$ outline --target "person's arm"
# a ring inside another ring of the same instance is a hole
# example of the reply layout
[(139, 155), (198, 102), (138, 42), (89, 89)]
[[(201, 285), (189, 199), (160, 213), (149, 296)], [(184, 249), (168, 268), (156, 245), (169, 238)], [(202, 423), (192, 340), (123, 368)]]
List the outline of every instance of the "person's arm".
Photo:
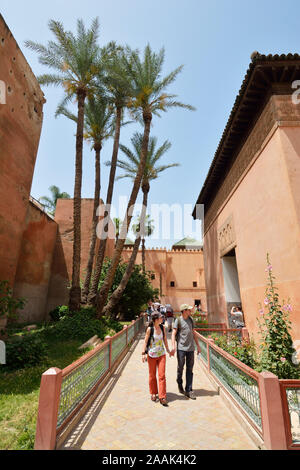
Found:
[(169, 350), (169, 348), (167, 338), (165, 333), (164, 336), (164, 342), (166, 350), (169, 355), (170, 357), (172, 352), (172, 351)]
[(142, 352), (142, 361), (145, 362), (146, 358), (146, 354), (145, 352), (147, 345), (150, 334), (150, 332), (151, 328), (149, 326), (146, 331), (145, 339), (144, 342)]
[(176, 350), (175, 337), (176, 339), (177, 328), (173, 328), (172, 333), (172, 354), (174, 355)]

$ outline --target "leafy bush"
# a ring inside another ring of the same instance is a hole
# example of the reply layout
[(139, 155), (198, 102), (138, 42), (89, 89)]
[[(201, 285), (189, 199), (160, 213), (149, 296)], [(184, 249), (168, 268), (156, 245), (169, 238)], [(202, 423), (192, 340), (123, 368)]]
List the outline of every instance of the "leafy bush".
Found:
[(57, 306), (56, 308), (49, 312), (49, 314), (52, 320), (54, 321), (58, 321), (63, 317), (68, 315), (69, 314), (69, 310), (68, 306), (64, 305), (60, 306)]
[(254, 369), (257, 366), (256, 348), (255, 344), (253, 340), (249, 342), (242, 340), (236, 335), (230, 335), (228, 338), (226, 335), (222, 335), (212, 334), (211, 336), (214, 340), (215, 344), (242, 362), (246, 365)]
[(197, 328), (207, 328), (208, 326), (208, 322), (206, 318), (203, 318), (200, 313), (194, 313), (192, 316), (194, 323)]
[(21, 369), (21, 368), (34, 366), (42, 362), (46, 358), (47, 354), (47, 347), (45, 343), (36, 335), (29, 334), (17, 338), (12, 341), (6, 342), (6, 366), (7, 370)]
[(122, 329), (122, 325), (118, 322), (114, 320), (110, 320), (105, 317), (98, 319), (96, 317), (96, 309), (91, 307), (79, 309), (81, 310), (71, 314), (68, 309), (68, 307), (64, 308), (65, 316), (61, 317), (54, 325), (48, 327), (45, 332), (46, 335), (53, 336), (58, 340), (62, 340), (77, 339), (82, 341), (86, 341), (92, 336), (97, 335), (100, 339), (104, 339), (105, 336), (114, 334)]
[[(144, 306), (150, 300), (158, 299), (159, 290), (153, 287), (151, 283), (151, 272), (149, 271), (143, 274), (142, 265), (135, 265), (133, 269), (132, 273), (117, 309), (115, 316), (119, 313), (122, 319), (127, 320), (132, 320), (142, 311)], [(120, 263), (117, 268), (113, 284), (109, 292), (109, 297), (119, 285), (127, 266), (127, 263)], [(99, 285), (100, 288), (104, 281), (111, 262), (111, 260), (107, 258), (104, 263), (101, 274)]]
[[(17, 309), (23, 309), (27, 300), (23, 298), (13, 298), (12, 290), (9, 285), (8, 281), (4, 280), (0, 280), (0, 318), (6, 317), (9, 319), (15, 319), (17, 316)], [(1, 335), (1, 330), (0, 333)]]
[(292, 309), (290, 304), (283, 301), (283, 306), (279, 302), (279, 296), (277, 292), (277, 288), (274, 284), (274, 277), (272, 273), (272, 268), (269, 258), (267, 254), (267, 263), (268, 281), (265, 294), (264, 307), (260, 309), (261, 320), (258, 320), (262, 342), (260, 346), (260, 360), (259, 371), (266, 370), (272, 372), (281, 379), (296, 379), (300, 378), (300, 365), (295, 363), (293, 360), (295, 356), (295, 351), (290, 333), (291, 327), (291, 323), (289, 320), (289, 313)]

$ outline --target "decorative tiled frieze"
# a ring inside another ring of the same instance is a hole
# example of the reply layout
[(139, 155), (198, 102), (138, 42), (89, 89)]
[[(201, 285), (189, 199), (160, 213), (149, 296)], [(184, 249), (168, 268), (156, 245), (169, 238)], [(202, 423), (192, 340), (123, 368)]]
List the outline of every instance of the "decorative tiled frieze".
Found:
[(216, 195), (208, 211), (205, 215), (205, 226), (208, 228), (212, 220), (220, 207), (229, 195), (231, 191), (236, 185), (239, 179), (256, 154), (260, 149), (265, 139), (275, 123), (275, 111), (273, 99), (275, 97), (271, 97), (269, 101), (255, 125), (238, 155), (233, 165)]
[(228, 197), (230, 193), (239, 182), (240, 178), (244, 172), (250, 165), (252, 161), (261, 149), (262, 145), (276, 123), (283, 125), (285, 121), (288, 124), (295, 122), (300, 123), (300, 105), (293, 104), (291, 95), (272, 95), (239, 153), (216, 195), (205, 216), (205, 230), (207, 230), (215, 217), (219, 209)]
[(222, 225), (218, 231), (218, 238), (219, 244), (220, 256), (223, 256), (236, 246), (236, 240), (234, 226), (233, 217), (234, 216), (230, 215), (223, 225)]

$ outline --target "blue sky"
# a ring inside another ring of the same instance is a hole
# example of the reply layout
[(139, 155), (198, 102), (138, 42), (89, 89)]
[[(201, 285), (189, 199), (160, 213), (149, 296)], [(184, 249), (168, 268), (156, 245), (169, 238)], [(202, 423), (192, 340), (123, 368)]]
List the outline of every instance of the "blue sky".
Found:
[[(47, 26), (49, 19), (61, 20), (65, 28), (75, 31), (77, 18), (82, 18), (88, 27), (95, 16), (99, 17), (101, 27), (99, 44), (104, 45), (111, 40), (142, 50), (148, 42), (156, 52), (164, 45), (166, 54), (164, 75), (184, 63), (184, 69), (170, 90), (178, 95), (179, 99), (196, 107), (196, 112), (177, 109), (171, 110), (160, 118), (154, 118), (151, 133), (158, 137), (159, 144), (167, 139), (171, 141), (172, 147), (163, 159), (165, 163), (180, 163), (180, 167), (168, 170), (152, 183), (149, 204), (188, 204), (194, 206), (249, 64), (251, 54), (255, 49), (262, 53), (277, 53), (300, 52), (300, 33), (299, 25), (300, 3), (296, 0), (247, 0), (188, 0), (184, 2), (177, 0), (108, 0), (63, 1), (40, 2), (36, 0), (19, 1), (1, 0), (0, 12), (3, 16), (35, 74), (44, 73), (47, 69), (38, 63), (36, 54), (24, 47), (24, 40), (29, 39), (45, 44), (54, 37)], [(54, 118), (55, 109), (63, 94), (62, 89), (46, 87), (44, 91), (47, 102), (44, 107), (44, 120), (31, 193), (36, 198), (48, 194), (48, 187), (53, 184), (73, 196), (75, 143), (75, 126), (64, 117)], [(84, 146), (84, 159), (82, 197), (93, 197), (94, 175), (94, 157), (88, 145)], [(129, 195), (130, 181), (122, 180), (116, 183), (114, 195), (114, 206), (119, 207), (119, 197)], [(131, 125), (121, 130), (121, 142), (128, 146), (133, 132), (142, 128), (138, 125)], [(170, 240), (148, 240), (146, 246), (170, 246), (180, 238), (171, 232)], [(105, 200), (109, 169), (102, 165), (102, 196)], [(111, 157), (112, 143), (108, 142), (102, 149), (102, 163)], [(200, 234), (199, 227), (187, 225), (182, 233), (184, 237), (191, 234), (191, 228)]]

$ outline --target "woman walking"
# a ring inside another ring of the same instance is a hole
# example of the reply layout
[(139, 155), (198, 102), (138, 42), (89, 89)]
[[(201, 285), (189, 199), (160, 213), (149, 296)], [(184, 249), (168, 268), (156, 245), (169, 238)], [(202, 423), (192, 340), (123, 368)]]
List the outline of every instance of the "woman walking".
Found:
[[(165, 375), (166, 361), (166, 350), (171, 358), (171, 353), (169, 349), (167, 340), (164, 328), (162, 324), (162, 316), (160, 312), (154, 311), (151, 316), (151, 321), (148, 328), (147, 327), (145, 338), (142, 355), (142, 361), (144, 362), (148, 359), (149, 375), (149, 387), (151, 396), (151, 400), (155, 402), (159, 398), (160, 403), (164, 406), (168, 406), (166, 398), (166, 379)], [(156, 372), (158, 369), (158, 386), (157, 383)]]

